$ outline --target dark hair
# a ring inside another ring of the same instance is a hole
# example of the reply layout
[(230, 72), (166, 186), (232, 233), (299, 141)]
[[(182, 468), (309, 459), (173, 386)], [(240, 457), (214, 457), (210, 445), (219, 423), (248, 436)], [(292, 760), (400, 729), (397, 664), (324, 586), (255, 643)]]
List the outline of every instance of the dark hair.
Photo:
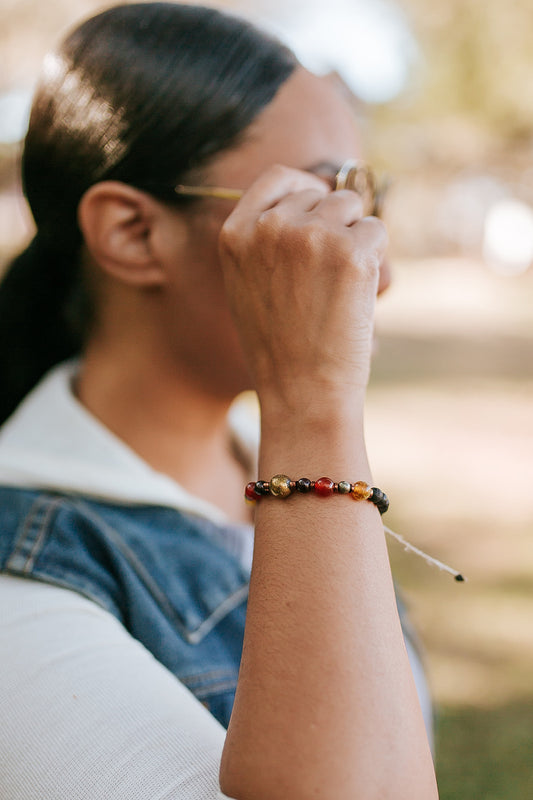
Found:
[(268, 104), (297, 65), (292, 52), (245, 21), (210, 8), (167, 3), (146, 3), (114, 7), (86, 21), (68, 36), (56, 53), (47, 57), (34, 102), (22, 160), (23, 184), (38, 230), (29, 247), (11, 264), (0, 287), (0, 424), (49, 368), (81, 351), (87, 324), (79, 254), (82, 241), (77, 222), (77, 209), (84, 192), (93, 184), (107, 178), (122, 181), (170, 201), (172, 185), (186, 181), (187, 174), (205, 165), (213, 155), (235, 144), (262, 108)]

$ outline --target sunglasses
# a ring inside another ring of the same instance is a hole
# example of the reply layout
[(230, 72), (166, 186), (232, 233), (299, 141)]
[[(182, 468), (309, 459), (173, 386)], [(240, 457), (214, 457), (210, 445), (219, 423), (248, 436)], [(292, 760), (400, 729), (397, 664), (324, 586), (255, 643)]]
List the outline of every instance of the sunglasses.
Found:
[[(385, 194), (389, 184), (388, 180), (378, 181), (372, 169), (364, 161), (351, 159), (344, 162), (336, 174), (334, 180), (333, 191), (346, 190), (355, 192), (362, 197), (365, 216), (381, 216)], [(174, 187), (175, 193), (181, 196), (200, 197), (210, 197), (223, 199), (236, 200), (240, 199), (244, 193), (244, 190), (210, 186), (193, 186), (180, 184)]]

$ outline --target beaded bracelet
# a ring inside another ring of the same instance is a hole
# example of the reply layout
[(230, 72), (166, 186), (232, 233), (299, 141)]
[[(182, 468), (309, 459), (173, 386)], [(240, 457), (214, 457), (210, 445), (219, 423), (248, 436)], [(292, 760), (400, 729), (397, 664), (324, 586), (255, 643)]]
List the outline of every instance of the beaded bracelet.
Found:
[[(381, 514), (385, 513), (389, 506), (389, 501), (386, 495), (376, 487), (371, 487), (363, 481), (359, 481), (353, 484), (346, 481), (335, 483), (329, 478), (324, 477), (314, 481), (304, 478), (292, 481), (287, 475), (276, 475), (269, 481), (259, 481), (247, 483), (245, 490), (245, 498), (247, 502), (254, 503), (263, 496), (268, 495), (285, 499), (295, 492), (304, 493), (313, 492), (319, 496), (326, 497), (334, 493), (350, 495), (356, 500), (367, 500), (375, 504)], [(467, 580), (460, 572), (438, 560), (416, 547), (399, 535), (384, 525), (385, 532), (401, 544), (405, 550), (409, 551), (421, 557), (427, 562), (450, 574), (459, 582), (463, 582)]]
[(295, 492), (305, 494), (312, 492), (321, 497), (328, 497), (335, 493), (343, 495), (351, 495), (354, 500), (367, 500), (374, 504), (382, 515), (386, 512), (389, 506), (389, 501), (386, 494), (377, 487), (370, 487), (367, 483), (360, 481), (353, 483), (346, 481), (335, 482), (326, 476), (314, 481), (307, 478), (301, 478), (294, 481), (284, 474), (277, 474), (269, 481), (261, 480), (247, 484), (245, 490), (245, 500), (254, 503), (263, 496), (269, 495), (279, 498), (286, 498)]

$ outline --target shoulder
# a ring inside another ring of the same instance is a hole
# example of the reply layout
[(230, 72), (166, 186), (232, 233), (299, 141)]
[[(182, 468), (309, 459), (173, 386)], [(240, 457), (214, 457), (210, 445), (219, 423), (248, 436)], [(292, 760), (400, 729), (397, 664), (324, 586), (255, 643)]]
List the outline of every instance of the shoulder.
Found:
[(0, 701), (3, 711), (0, 732), (0, 759), (7, 767), (0, 779), (0, 794), (15, 800), (35, 796), (65, 800), (77, 795), (81, 781), (93, 800), (146, 800), (158, 796), (187, 800), (209, 800), (222, 797), (218, 787), (218, 769), (225, 731), (193, 695), (107, 612), (75, 592), (3, 574), (0, 578)]
[[(142, 588), (153, 596), (155, 602), (166, 608), (173, 592), (180, 586), (192, 603), (199, 589), (193, 576), (197, 571), (206, 576), (198, 602), (213, 612), (222, 598), (247, 596), (248, 574), (236, 556), (229, 551), (223, 529), (211, 522), (167, 507), (108, 504), (77, 496), (31, 490), (0, 487), (0, 572), (32, 578), (75, 590), (102, 606), (123, 621), (126, 613), (125, 603), (130, 602), (133, 591)], [(176, 598), (179, 617), (189, 617), (188, 600)]]
[(106, 541), (108, 537), (105, 519), (93, 511), (90, 503), (61, 494), (29, 489), (9, 487), (0, 487), (0, 571), (73, 589), (120, 617), (120, 611), (111, 571), (107, 568), (110, 557), (106, 547)]

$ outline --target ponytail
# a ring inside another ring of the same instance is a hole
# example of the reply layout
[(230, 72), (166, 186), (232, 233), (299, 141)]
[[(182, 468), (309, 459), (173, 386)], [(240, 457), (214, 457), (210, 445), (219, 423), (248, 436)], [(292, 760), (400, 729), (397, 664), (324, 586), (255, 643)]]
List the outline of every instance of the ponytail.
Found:
[(58, 363), (80, 352), (83, 338), (81, 329), (77, 331), (70, 321), (74, 315), (71, 308), (76, 296), (80, 294), (80, 280), (77, 248), (63, 248), (55, 246), (38, 233), (27, 248), (11, 263), (0, 285), (0, 425), (4, 422), (23, 398), (49, 369)]

